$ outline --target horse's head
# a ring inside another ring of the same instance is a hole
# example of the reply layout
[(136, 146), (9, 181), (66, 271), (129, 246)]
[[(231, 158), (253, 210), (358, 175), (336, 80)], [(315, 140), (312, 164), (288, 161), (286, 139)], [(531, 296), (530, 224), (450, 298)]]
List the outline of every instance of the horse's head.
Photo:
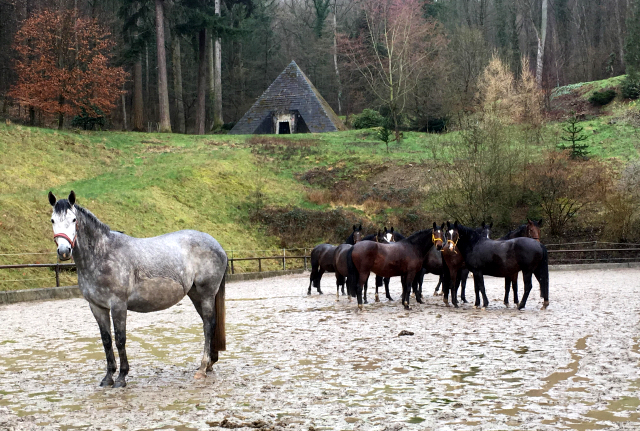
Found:
[(386, 241), (390, 243), (393, 242), (395, 242), (394, 230), (393, 226), (389, 231), (385, 226), (384, 230), (383, 235)]
[(376, 237), (376, 242), (386, 244), (390, 243), (389, 239), (388, 241), (388, 236), (386, 228), (385, 227), (384, 231), (378, 230)]
[(533, 239), (540, 241), (540, 228), (541, 230), (543, 220), (541, 218), (538, 222), (527, 219), (526, 232), (526, 236)]
[(444, 240), (444, 224), (443, 222), (441, 226), (438, 226), (434, 221), (433, 225), (432, 236), (432, 241), (434, 245), (435, 245), (437, 250), (441, 250), (443, 248)]
[(51, 219), (54, 234), (53, 238), (57, 245), (57, 253), (60, 260), (69, 260), (72, 255), (72, 251), (76, 243), (77, 237), (77, 221), (75, 209), (75, 194), (72, 190), (67, 199), (58, 200), (50, 191), (48, 195), (49, 202), (53, 208)]
[(353, 227), (353, 238), (354, 244), (355, 244), (362, 240), (362, 225), (360, 224), (357, 228), (354, 224)]
[(443, 247), (443, 251), (447, 251), (452, 253), (457, 254), (457, 244), (459, 240), (458, 224), (457, 220), (452, 226), (448, 220), (446, 224), (447, 226), (447, 230), (445, 234), (446, 245)]
[(482, 238), (490, 239), (490, 235), (493, 224), (493, 222), (492, 222), (488, 225), (483, 221), (480, 229), (479, 232)]

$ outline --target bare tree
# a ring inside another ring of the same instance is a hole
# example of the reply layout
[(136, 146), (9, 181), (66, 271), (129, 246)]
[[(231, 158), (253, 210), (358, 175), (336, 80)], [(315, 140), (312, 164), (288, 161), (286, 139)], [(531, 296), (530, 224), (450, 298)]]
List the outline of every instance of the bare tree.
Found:
[(159, 131), (163, 133), (171, 133), (171, 128), (168, 89), (166, 61), (165, 39), (164, 32), (164, 7), (163, 0), (155, 0), (156, 33), (157, 55), (158, 77), (159, 114), (160, 116), (160, 127)]

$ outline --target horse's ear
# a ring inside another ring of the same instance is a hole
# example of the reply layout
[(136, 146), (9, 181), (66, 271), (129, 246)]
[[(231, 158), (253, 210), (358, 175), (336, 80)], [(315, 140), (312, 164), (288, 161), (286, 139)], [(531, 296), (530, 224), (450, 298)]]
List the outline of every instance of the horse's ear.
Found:
[(486, 226), (486, 225), (485, 221), (483, 221), (481, 227), (482, 225), (483, 230)]
[(362, 230), (362, 224), (360, 224), (358, 228), (359, 231)]
[(445, 225), (445, 223), (443, 222), (440, 227), (441, 230), (443, 230)]
[(527, 224), (532, 224), (533, 223), (531, 219), (527, 218)]
[(451, 229), (451, 225), (449, 221), (446, 222), (447, 228), (449, 230)]
[(454, 223), (454, 228), (456, 228), (457, 230), (459, 223), (458, 225), (458, 221), (456, 219)]
[(538, 227), (542, 227), (543, 221), (542, 217), (538, 222)]
[(437, 229), (437, 225), (436, 222), (433, 222), (433, 228), (434, 230)]
[(491, 222), (489, 226), (489, 229), (491, 229), (493, 225), (493, 222)]
[(353, 225), (353, 231), (356, 231), (356, 225)]
[(71, 206), (72, 207), (74, 206), (76, 198), (74, 191), (71, 191), (68, 198), (69, 203)]
[(48, 199), (51, 206), (54, 206), (57, 200), (54, 194), (50, 191), (49, 191), (48, 195)]
[(394, 231), (394, 227), (391, 227), (391, 228), (390, 232), (393, 233)]

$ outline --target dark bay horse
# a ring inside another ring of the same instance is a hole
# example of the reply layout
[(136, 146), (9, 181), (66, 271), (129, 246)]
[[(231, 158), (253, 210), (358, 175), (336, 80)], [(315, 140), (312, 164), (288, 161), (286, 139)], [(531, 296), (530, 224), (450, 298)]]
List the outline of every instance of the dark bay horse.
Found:
[[(59, 260), (68, 260), (73, 256), (77, 269), (79, 290), (88, 302), (99, 327), (107, 362), (107, 372), (99, 386), (125, 387), (129, 366), (125, 349), (127, 311), (148, 312), (163, 310), (177, 303), (186, 295), (190, 298), (203, 321), (204, 337), (204, 352), (200, 367), (195, 374), (195, 378), (204, 378), (218, 359), (218, 352), (226, 350), (225, 329), (225, 274), (227, 266), (227, 256), (220, 244), (208, 234), (191, 230), (184, 230), (150, 238), (134, 238), (112, 230), (89, 211), (75, 204), (76, 195), (72, 191), (67, 199), (58, 200), (50, 191), (48, 197), (53, 210), (51, 219)], [(112, 344), (110, 314), (115, 334), (115, 343), (120, 357), (120, 372), (114, 383), (112, 376), (117, 369)]]
[(484, 275), (514, 279), (518, 272), (522, 271), (525, 285), (525, 291), (521, 301), (518, 305), (518, 309), (524, 308), (532, 287), (532, 274), (536, 277), (540, 285), (541, 295), (544, 299), (543, 309), (549, 305), (549, 297), (548, 255), (546, 247), (535, 240), (530, 238), (517, 238), (509, 240), (499, 241), (483, 238), (476, 230), (460, 225), (456, 222), (447, 233), (447, 244), (452, 244), (457, 253), (461, 254), (467, 268), (473, 273), (476, 295), (475, 306), (480, 307), (480, 293), (483, 298), (483, 307), (487, 306), (489, 302), (484, 287)]
[[(347, 255), (349, 250), (354, 246), (345, 242), (337, 247), (334, 254), (334, 265), (337, 278), (339, 274), (342, 278), (343, 282), (348, 278), (348, 272)], [(383, 236), (379, 230), (377, 234), (368, 235), (362, 238), (362, 241), (371, 241), (383, 243), (387, 242), (384, 236)], [(364, 286), (364, 303), (368, 303), (367, 298), (368, 279)], [(339, 300), (339, 295), (337, 291), (336, 300)], [(344, 295), (344, 283), (342, 294)], [(348, 300), (351, 300), (350, 295)]]
[[(449, 272), (449, 276), (451, 287), (443, 286), (443, 302), (449, 307), (448, 296), (450, 290), (452, 293), (452, 302), (454, 307), (458, 308), (457, 295), (458, 288), (461, 287), (461, 300), (466, 304), (465, 289), (469, 271), (466, 267), (462, 256), (455, 247), (457, 243), (458, 237), (451, 229), (451, 225), (447, 220), (447, 233), (445, 233), (445, 238), (446, 242), (442, 249), (442, 257), (446, 264), (446, 267)], [(491, 230), (493, 223), (487, 225), (484, 221), (481, 226), (475, 230), (481, 237), (489, 239)]]
[[(527, 223), (522, 225), (503, 236), (498, 240), (507, 240), (522, 237), (528, 237), (540, 241), (540, 233), (543, 221), (544, 220), (534, 221), (527, 218)], [(508, 307), (509, 302), (508, 300), (510, 288), (512, 287), (514, 304), (518, 304), (518, 297), (517, 276), (513, 279), (505, 278), (505, 291), (504, 304)]]
[[(435, 237), (435, 229), (427, 229), (415, 233), (409, 237), (395, 243), (385, 244), (369, 241), (357, 243), (348, 251), (347, 262), (349, 266), (348, 277), (348, 293), (358, 299), (358, 307), (362, 310), (362, 289), (371, 272), (384, 277), (400, 276), (403, 288), (402, 301), (405, 308), (409, 309), (409, 302), (411, 289), (414, 279), (421, 269), (429, 251), (435, 246), (439, 249), (442, 247), (442, 237)], [(416, 297), (418, 302), (422, 301), (417, 292)]]
[[(335, 254), (337, 247), (330, 244), (321, 244), (313, 248), (310, 256), (312, 269), (310, 276), (310, 283), (308, 289), (308, 295), (310, 295), (312, 284), (320, 295), (324, 293), (321, 291), (320, 282), (323, 274), (326, 272), (336, 273), (336, 279), (337, 291), (342, 286), (343, 296), (344, 294), (345, 277), (335, 271)], [(346, 240), (345, 244), (353, 245), (362, 239), (362, 226), (360, 223), (359, 227), (353, 226), (353, 231)]]
[[(384, 285), (386, 297), (388, 301), (393, 301), (393, 299), (390, 295), (389, 286), (390, 281), (390, 277), (384, 278), (376, 274), (375, 284), (376, 283), (375, 301), (379, 302), (378, 288)], [(394, 230), (393, 226), (389, 231), (385, 226), (384, 231), (380, 233), (387, 243), (397, 242), (405, 238), (405, 236)], [(422, 283), (420, 278), (420, 288)], [(424, 272), (422, 272), (422, 277), (424, 276)]]

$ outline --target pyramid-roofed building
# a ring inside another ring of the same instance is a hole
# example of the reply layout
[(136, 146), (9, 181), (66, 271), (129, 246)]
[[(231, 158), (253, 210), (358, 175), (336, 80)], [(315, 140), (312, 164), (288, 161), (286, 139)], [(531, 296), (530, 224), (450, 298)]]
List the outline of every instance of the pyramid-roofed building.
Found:
[(326, 101), (293, 60), (229, 132), (233, 134), (256, 134), (313, 133), (330, 132), (347, 129)]

